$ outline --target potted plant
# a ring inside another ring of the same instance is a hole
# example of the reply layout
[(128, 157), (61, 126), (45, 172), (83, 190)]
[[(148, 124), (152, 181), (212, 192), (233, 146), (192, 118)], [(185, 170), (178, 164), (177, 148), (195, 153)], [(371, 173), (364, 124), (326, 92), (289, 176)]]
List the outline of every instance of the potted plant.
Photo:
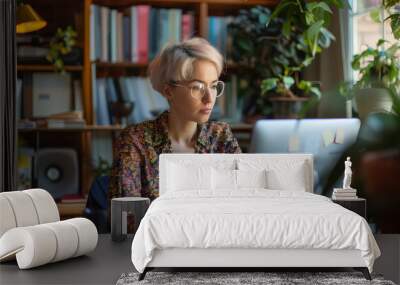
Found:
[(76, 43), (77, 32), (70, 26), (68, 27), (64, 29), (58, 28), (55, 34), (50, 41), (49, 47), (49, 51), (46, 58), (49, 62), (53, 64), (57, 72), (64, 72), (64, 57), (72, 52), (74, 47)]
[(384, 47), (385, 41), (381, 39), (378, 42), (376, 48), (369, 47), (359, 54), (354, 55), (352, 62), (352, 68), (358, 71), (360, 78), (354, 85), (353, 92), (355, 97), (357, 110), (361, 119), (365, 119), (368, 114), (372, 112), (390, 112), (392, 109), (392, 99), (388, 89), (392, 89), (397, 95), (400, 89), (400, 61), (399, 59), (400, 47), (399, 43), (395, 43), (386, 49)]
[(310, 2), (291, 0), (284, 0), (279, 3), (272, 14), (268, 8), (262, 7), (256, 7), (250, 10), (240, 11), (239, 15), (230, 27), (233, 38), (233, 46), (239, 56), (233, 58), (244, 63), (249, 68), (243, 68), (243, 74), (251, 79), (259, 89), (252, 86), (251, 95), (257, 111), (264, 115), (274, 113), (274, 117), (297, 117), (300, 111), (306, 109), (303, 102), (316, 103), (320, 95), (319, 87), (310, 81), (302, 80), (302, 71), (314, 60), (316, 55), (329, 46), (334, 37), (327, 29), (332, 12), (331, 7), (344, 7), (343, 1), (318, 1)]
[[(302, 117), (304, 116), (306, 111), (319, 101), (321, 94), (319, 87), (314, 84), (310, 81), (302, 80), (300, 77), (302, 71), (313, 62), (317, 54), (330, 46), (331, 41), (335, 39), (333, 35), (327, 28), (330, 22), (333, 7), (340, 8), (345, 7), (345, 1), (312, 1), (284, 0), (279, 3), (271, 17), (273, 19), (279, 16), (285, 19), (282, 29), (282, 36), (287, 38), (294, 34), (300, 35), (302, 45), (296, 45), (303, 53), (303, 57), (301, 61), (293, 65), (288, 64), (281, 62), (283, 74), (274, 74), (274, 77), (264, 79), (262, 83), (262, 90), (263, 94), (273, 91), (273, 101), (288, 104), (297, 104), (296, 113)], [(308, 104), (299, 104), (299, 101), (308, 102)]]

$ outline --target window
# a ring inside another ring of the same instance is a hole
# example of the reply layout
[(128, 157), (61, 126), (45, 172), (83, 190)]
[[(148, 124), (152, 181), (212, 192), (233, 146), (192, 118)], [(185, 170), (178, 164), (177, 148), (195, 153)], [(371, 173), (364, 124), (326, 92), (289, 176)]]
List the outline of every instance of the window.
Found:
[[(374, 21), (370, 15), (372, 11), (378, 10), (380, 18), (381, 19), (387, 18), (387, 14), (381, 6), (383, 0), (350, 0), (350, 5), (352, 8), (349, 15), (350, 16), (349, 27), (349, 35), (351, 40), (350, 47), (350, 59), (352, 59), (353, 55), (361, 52), (366, 49), (366, 46), (375, 47), (379, 39), (384, 39), (389, 42), (386, 46), (390, 45), (395, 42), (391, 29), (389, 21), (379, 23)], [(358, 74), (349, 74), (352, 78), (356, 79)]]

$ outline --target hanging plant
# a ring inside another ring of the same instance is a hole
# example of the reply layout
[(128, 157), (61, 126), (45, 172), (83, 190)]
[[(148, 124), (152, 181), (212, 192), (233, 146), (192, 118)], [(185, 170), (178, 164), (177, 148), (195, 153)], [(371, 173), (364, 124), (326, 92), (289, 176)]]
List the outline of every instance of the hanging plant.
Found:
[(64, 68), (64, 64), (63, 57), (71, 52), (76, 43), (77, 33), (70, 25), (65, 29), (58, 28), (56, 33), (51, 40), (49, 46), (49, 51), (46, 58), (49, 62), (53, 64), (57, 72), (65, 72)]

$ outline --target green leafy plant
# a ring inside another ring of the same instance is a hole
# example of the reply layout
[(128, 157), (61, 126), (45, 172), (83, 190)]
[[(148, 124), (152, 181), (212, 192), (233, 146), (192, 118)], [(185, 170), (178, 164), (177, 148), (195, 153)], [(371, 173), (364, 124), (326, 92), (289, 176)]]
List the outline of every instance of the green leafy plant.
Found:
[(387, 1), (383, 1), (385, 9), (388, 11), (389, 15), (385, 20), (390, 20), (391, 29), (393, 34), (396, 39), (400, 39), (400, 1), (398, 0), (385, 0)]
[[(375, 22), (380, 23), (387, 21), (391, 21), (390, 22), (391, 29), (393, 34), (396, 39), (400, 39), (400, 1), (398, 0), (383, 0), (381, 5), (370, 11), (370, 16)], [(381, 12), (382, 6), (388, 15), (385, 19), (381, 20)]]
[(369, 47), (359, 54), (354, 55), (352, 62), (352, 68), (360, 72), (360, 79), (355, 84), (355, 88), (388, 88), (396, 90), (400, 87), (400, 61), (399, 57), (400, 51), (400, 45), (396, 42), (386, 49), (385, 49), (384, 45), (387, 41), (380, 39), (377, 43), (376, 48)]
[(76, 31), (70, 26), (65, 29), (58, 28), (56, 33), (51, 40), (49, 46), (50, 48), (48, 53), (46, 59), (54, 65), (55, 69), (59, 72), (64, 72), (64, 65), (63, 56), (71, 52), (76, 43), (76, 39), (77, 35)]
[(278, 6), (275, 9), (271, 17), (273, 19), (278, 16), (285, 18), (286, 20), (283, 26), (282, 34), (287, 37), (293, 32), (300, 28), (303, 30), (303, 37), (311, 57), (313, 57), (325, 48), (329, 47), (331, 41), (334, 37), (327, 28), (331, 20), (332, 12), (332, 7), (344, 8), (346, 2), (341, 0), (308, 1), (298, 0), (284, 0), (279, 2)]
[[(333, 35), (327, 28), (331, 19), (333, 7), (344, 8), (344, 1), (339, 0), (313, 1), (287, 0), (282, 0), (277, 6), (266, 24), (268, 26), (272, 24), (274, 20), (279, 17), (283, 18), (281, 37), (290, 41), (293, 37), (297, 38), (295, 47), (301, 54), (300, 60), (296, 62), (282, 60), (273, 63), (280, 66), (282, 72), (274, 73), (272, 77), (264, 79), (261, 85), (262, 91), (264, 94), (271, 91), (286, 96), (294, 97), (294, 93), (297, 95), (307, 95), (315, 96), (319, 98), (321, 95), (320, 89), (312, 84), (312, 82), (299, 79), (301, 71), (306, 67), (312, 63), (318, 53), (330, 46), (331, 42), (335, 39)], [(281, 49), (282, 54), (285, 55), (284, 49)]]
[[(267, 115), (271, 109), (268, 100), (268, 96), (286, 96), (295, 97), (295, 95), (320, 95), (319, 89), (312, 82), (301, 79), (301, 71), (313, 61), (314, 57), (310, 56), (309, 50), (304, 38), (304, 26), (293, 26), (288, 30), (288, 18), (278, 16), (272, 17), (273, 14), (270, 9), (261, 6), (257, 6), (250, 9), (243, 9), (235, 19), (229, 26), (229, 30), (233, 37), (233, 52), (232, 57), (235, 62), (239, 63), (240, 67), (238, 71), (242, 79), (248, 83), (244, 95), (252, 102), (251, 106), (256, 106), (255, 113)], [(334, 37), (329, 33), (326, 37), (320, 38), (320, 46), (328, 47)], [(286, 30), (285, 34), (281, 31)]]

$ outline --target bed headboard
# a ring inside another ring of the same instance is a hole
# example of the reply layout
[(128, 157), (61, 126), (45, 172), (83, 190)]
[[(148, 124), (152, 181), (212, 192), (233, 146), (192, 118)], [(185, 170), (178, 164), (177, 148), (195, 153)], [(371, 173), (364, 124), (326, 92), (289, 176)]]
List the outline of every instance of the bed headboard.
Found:
[(307, 186), (306, 191), (313, 193), (313, 179), (314, 173), (313, 158), (313, 154), (272, 154), (250, 153), (231, 154), (219, 153), (196, 154), (190, 153), (163, 153), (159, 155), (159, 195), (165, 194), (168, 177), (167, 166), (169, 162), (184, 164), (207, 165), (218, 165), (222, 164), (231, 165), (236, 168), (237, 162), (241, 159), (245, 159), (268, 160), (268, 162), (281, 161), (304, 161), (305, 165), (305, 170), (307, 182)]

